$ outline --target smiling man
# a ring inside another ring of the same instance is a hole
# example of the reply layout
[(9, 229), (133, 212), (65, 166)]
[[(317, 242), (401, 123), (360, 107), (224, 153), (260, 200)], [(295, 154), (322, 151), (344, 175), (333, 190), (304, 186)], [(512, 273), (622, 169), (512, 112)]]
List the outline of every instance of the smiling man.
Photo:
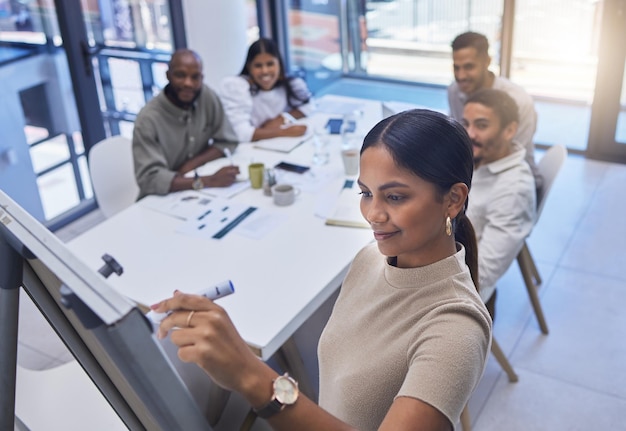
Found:
[(535, 163), (533, 138), (536, 128), (537, 117), (532, 99), (523, 88), (503, 77), (497, 76), (489, 70), (491, 59), (489, 55), (489, 42), (484, 35), (473, 32), (466, 32), (456, 37), (452, 43), (453, 57), (453, 65), (455, 81), (448, 88), (448, 99), (451, 116), (459, 122), (462, 118), (464, 105), (468, 97), (482, 89), (491, 88), (504, 91), (514, 99), (518, 107), (518, 114), (519, 118), (515, 141), (526, 149), (526, 160), (535, 178), (537, 189), (541, 189), (542, 181)]
[(204, 176), (185, 176), (185, 174), (210, 161), (224, 156), (223, 148), (236, 146), (237, 138), (225, 114), (217, 94), (203, 83), (202, 61), (195, 52), (187, 49), (180, 49), (172, 55), (166, 75), (168, 82), (164, 90), (145, 105), (136, 118), (133, 135), (133, 153), (136, 179), (140, 189), (140, 197), (150, 194), (165, 194), (175, 191), (208, 187), (228, 187), (234, 182), (239, 171), (238, 166), (227, 166), (210, 175)]
[(530, 233), (534, 224), (536, 209), (535, 184), (532, 173), (525, 159), (525, 150), (515, 145), (514, 139), (516, 135), (518, 122), (518, 110), (515, 101), (505, 92), (492, 89), (482, 89), (468, 98), (464, 107), (462, 122), (472, 142), (475, 166), (467, 214), (474, 227), (478, 246), (478, 267), (480, 294), (493, 316), (494, 312), (496, 282), (504, 274), (519, 252), (525, 239)]

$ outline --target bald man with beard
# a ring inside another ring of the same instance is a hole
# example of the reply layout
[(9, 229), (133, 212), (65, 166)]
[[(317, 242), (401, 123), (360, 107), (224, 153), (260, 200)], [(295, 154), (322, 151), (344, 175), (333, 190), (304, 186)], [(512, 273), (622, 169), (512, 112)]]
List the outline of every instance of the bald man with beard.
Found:
[(140, 189), (140, 198), (150, 194), (164, 195), (170, 192), (208, 187), (228, 187), (234, 182), (239, 171), (238, 166), (228, 166), (220, 169), (212, 175), (190, 177), (185, 174), (210, 161), (225, 156), (224, 148), (234, 149), (237, 144), (237, 138), (225, 114), (220, 100), (214, 91), (203, 83), (203, 67), (201, 58), (192, 50), (182, 49), (176, 51), (171, 57), (166, 74), (168, 83), (161, 93), (148, 102), (139, 113), (135, 122), (132, 144), (136, 179)]

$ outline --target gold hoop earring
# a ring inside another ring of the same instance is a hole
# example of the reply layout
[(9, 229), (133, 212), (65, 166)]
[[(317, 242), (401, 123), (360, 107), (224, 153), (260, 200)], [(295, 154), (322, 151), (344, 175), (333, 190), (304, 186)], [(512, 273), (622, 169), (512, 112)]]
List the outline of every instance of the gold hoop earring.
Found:
[(448, 216), (446, 219), (446, 234), (447, 236), (451, 236), (452, 232), (452, 225), (450, 217)]

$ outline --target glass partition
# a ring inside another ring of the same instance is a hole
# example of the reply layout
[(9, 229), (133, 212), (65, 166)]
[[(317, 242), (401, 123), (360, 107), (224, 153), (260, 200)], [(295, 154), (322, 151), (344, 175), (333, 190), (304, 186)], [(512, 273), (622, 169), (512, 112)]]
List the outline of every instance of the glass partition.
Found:
[(81, 0), (83, 7), (84, 18), (91, 45), (101, 44), (111, 47), (139, 49), (151, 49), (171, 51), (173, 45), (172, 41), (171, 22), (168, 0), (111, 0), (107, 1), (89, 0)]
[[(19, 91), (19, 100), (24, 119), (23, 131), (37, 184), (45, 220), (55, 226), (64, 224), (61, 219), (78, 207), (84, 207), (93, 197), (87, 166), (86, 154), (80, 122), (72, 89), (72, 80), (57, 17), (55, 0), (0, 0), (0, 63), (7, 71), (12, 68), (19, 71), (21, 59), (35, 56), (42, 70), (22, 70), (23, 80), (34, 83)], [(173, 49), (169, 0), (79, 0), (87, 36), (87, 54), (90, 58), (97, 88), (103, 121), (107, 135), (121, 134), (131, 135), (134, 117), (146, 102), (164, 86), (166, 63)]]
[(626, 146), (626, 62), (624, 65), (624, 73), (622, 78), (620, 98), (618, 119), (615, 134), (615, 142), (619, 145)]
[(255, 41), (259, 38), (260, 34), (259, 24), (258, 20), (257, 11), (257, 0), (246, 0), (247, 18), (247, 37), (248, 45), (252, 44)]
[(287, 11), (290, 73), (298, 73), (302, 74), (313, 92), (343, 75), (340, 26), (342, 14), (340, 6), (343, 2), (335, 0), (291, 0)]
[[(492, 61), (491, 70), (499, 75), (500, 40), (504, 0), (290, 0), (288, 11), (288, 33), (292, 68), (305, 70), (309, 81), (325, 84), (325, 79), (339, 75), (363, 76), (431, 84), (446, 86), (453, 80), (450, 43), (458, 34), (470, 30), (485, 34), (490, 41)], [(516, 0), (510, 78), (524, 87), (535, 96), (590, 102), (593, 95), (601, 14), (603, 1), (575, 0), (555, 0), (548, 2), (533, 0)]]
[(291, 0), (288, 12), (288, 30), (292, 68), (304, 70), (310, 86), (314, 89), (328, 84), (343, 75), (370, 77), (443, 85), (447, 85), (453, 80), (450, 43), (456, 35), (471, 29), (486, 34), (492, 41), (493, 70), (498, 73), (498, 44), (502, 11), (502, 0), (349, 0), (341, 1), (319, 0)]

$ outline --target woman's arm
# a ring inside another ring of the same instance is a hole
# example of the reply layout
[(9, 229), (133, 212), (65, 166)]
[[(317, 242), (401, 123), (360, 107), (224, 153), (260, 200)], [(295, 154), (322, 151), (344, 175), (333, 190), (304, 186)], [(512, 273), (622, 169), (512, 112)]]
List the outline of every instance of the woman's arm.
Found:
[[(279, 375), (255, 356), (236, 330), (225, 310), (210, 300), (201, 296), (176, 293), (173, 297), (151, 307), (154, 311), (163, 312), (177, 310), (161, 322), (157, 336), (162, 339), (169, 333), (172, 342), (179, 347), (178, 356), (184, 362), (194, 362), (206, 371), (216, 384), (228, 390), (239, 392), (250, 404), (253, 408), (260, 408), (270, 402), (272, 395), (272, 381)], [(267, 419), (274, 429), (289, 431), (296, 429), (304, 431), (333, 430), (354, 430), (323, 410), (301, 393), (295, 404)], [(194, 312), (187, 326), (190, 311)], [(180, 329), (171, 331), (175, 327)]]
[(278, 137), (295, 137), (304, 135), (306, 132), (307, 126), (302, 124), (285, 124), (283, 116), (279, 116), (263, 124), (262, 126), (255, 129), (252, 137), (252, 141), (256, 141), (262, 139), (268, 139)]
[[(156, 312), (173, 311), (171, 315), (162, 321), (157, 336), (162, 339), (169, 333), (172, 342), (179, 347), (178, 356), (182, 361), (195, 363), (205, 370), (216, 384), (228, 390), (239, 392), (255, 410), (262, 407), (272, 399), (272, 382), (279, 374), (256, 357), (238, 333), (224, 309), (207, 298), (176, 292), (174, 296), (151, 307)], [(406, 397), (399, 397), (393, 403), (379, 429), (383, 431), (450, 431), (452, 426), (445, 416), (435, 408), (417, 399)], [(330, 414), (301, 393), (296, 402), (268, 419), (273, 429), (280, 431), (289, 431), (295, 429), (303, 431), (333, 430), (342, 431), (355, 429)], [(171, 331), (175, 327), (180, 329)]]
[[(170, 185), (170, 192), (192, 189), (195, 178), (185, 176), (185, 174), (203, 165), (208, 162), (219, 158), (224, 157), (224, 152), (211, 144), (206, 150), (194, 157), (186, 161), (177, 172)], [(204, 187), (227, 187), (231, 185), (236, 181), (236, 177), (240, 172), (238, 166), (224, 166), (213, 174), (200, 177)]]
[(186, 161), (178, 170), (178, 174), (183, 175), (209, 162), (210, 161), (225, 157), (224, 152), (220, 149), (212, 145), (207, 148), (199, 154), (192, 158)]
[(252, 124), (252, 108), (253, 104), (252, 97), (250, 93), (250, 85), (247, 79), (241, 76), (231, 76), (223, 79), (220, 85), (218, 92), (221, 101), (226, 115), (236, 135), (239, 142), (248, 142), (252, 140), (252, 136), (254, 132), (254, 127)]

